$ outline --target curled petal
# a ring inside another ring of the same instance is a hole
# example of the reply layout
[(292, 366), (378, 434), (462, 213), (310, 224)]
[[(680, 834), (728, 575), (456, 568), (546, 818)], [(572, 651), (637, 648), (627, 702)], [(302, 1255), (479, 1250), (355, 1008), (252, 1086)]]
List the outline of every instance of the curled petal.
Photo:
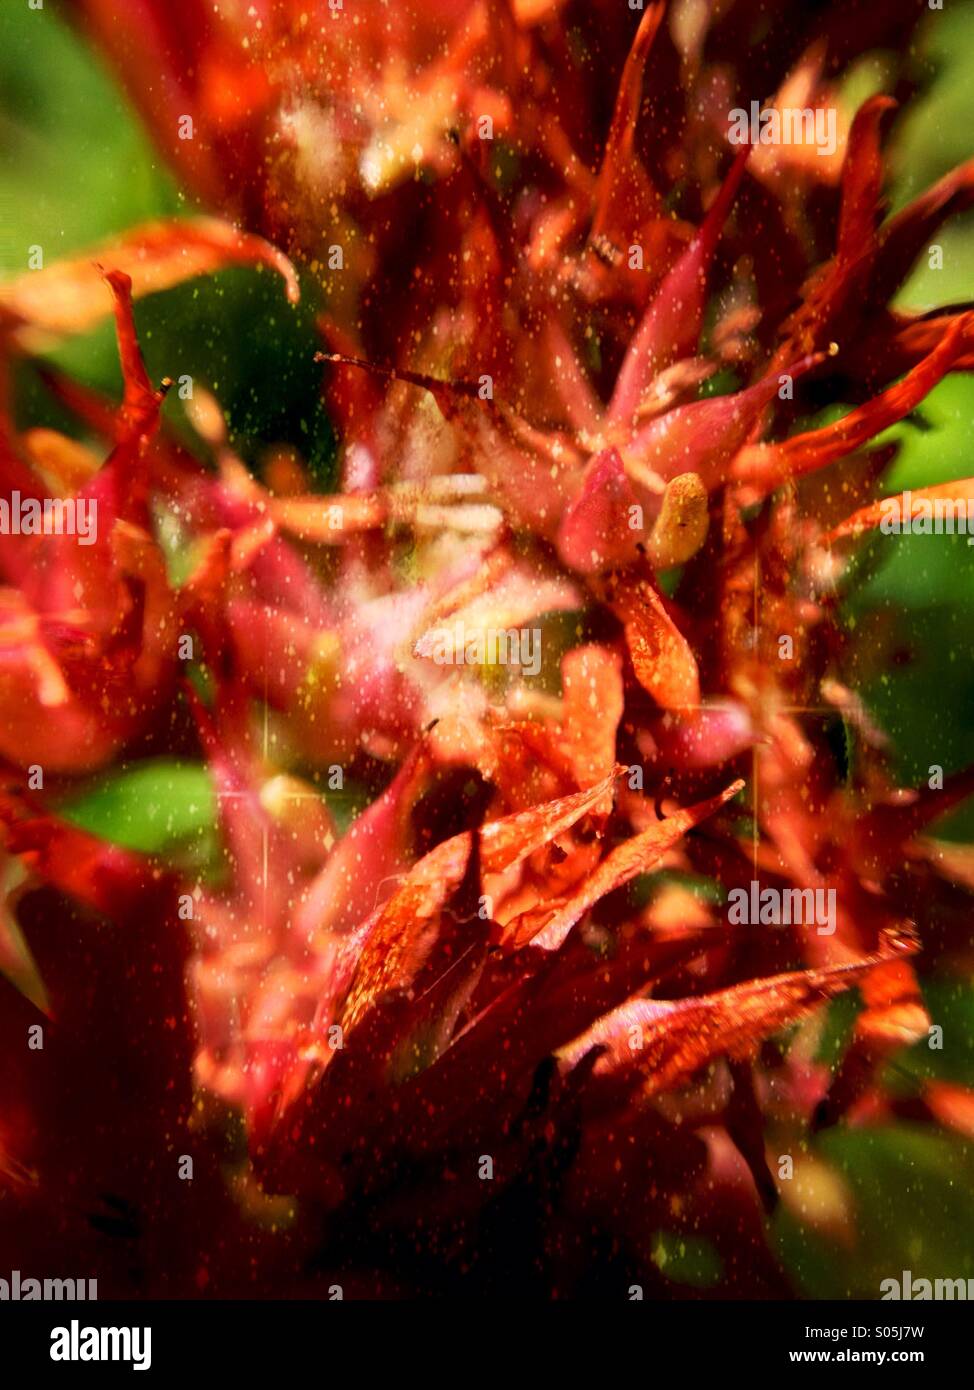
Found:
[(825, 345), (829, 339), (840, 335), (841, 329), (858, 318), (875, 259), (882, 171), (879, 133), (884, 115), (897, 104), (889, 97), (877, 94), (861, 106), (852, 124), (842, 174), (842, 195), (836, 254), (823, 269), (815, 271), (805, 287), (801, 306), (785, 325), (784, 340), (778, 355), (779, 362), (799, 352), (808, 352)]
[(618, 253), (622, 237), (628, 238), (647, 214), (658, 210), (659, 198), (634, 150), (634, 140), (641, 102), (644, 73), (648, 56), (665, 11), (665, 4), (655, 3), (649, 6), (642, 18), (624, 68), (596, 189), (595, 208), (589, 242), (600, 249), (607, 243), (612, 252)]
[(646, 871), (689, 830), (711, 816), (743, 787), (743, 781), (736, 781), (718, 796), (676, 812), (613, 850), (567, 901), (557, 906), (553, 914), (539, 922), (537, 912), (507, 923), (503, 933), (515, 948), (531, 943), (546, 950), (557, 950), (562, 945), (571, 929), (589, 909), (603, 897)]
[(955, 364), (958, 358), (970, 348), (974, 323), (974, 314), (967, 313), (955, 319), (937, 347), (899, 383), (831, 425), (794, 436), (783, 443), (753, 447), (739, 455), (732, 468), (733, 477), (760, 487), (763, 491), (770, 490), (790, 478), (814, 471), (848, 455), (912, 411)]
[[(346, 1031), (356, 1024), (374, 1000), (389, 990), (406, 987), (422, 967), (437, 937), (437, 916), (464, 879), (474, 847), (475, 832), (467, 831), (440, 844), (417, 864), (375, 920), (367, 926), (355, 978), (345, 1006), (342, 1024)], [(555, 841), (601, 801), (614, 782), (614, 774), (579, 793), (537, 806), (487, 824), (476, 834), (481, 872), (498, 873), (526, 858), (536, 850)]]
[(49, 337), (86, 331), (101, 319), (107, 310), (98, 264), (130, 276), (134, 298), (170, 288), (188, 280), (235, 264), (268, 266), (283, 277), (289, 302), (296, 303), (301, 295), (296, 275), (290, 261), (264, 238), (240, 232), (229, 223), (215, 218), (152, 221), (92, 248), (85, 256), (58, 261), (39, 271), (30, 271), (0, 286), (0, 305), (23, 324), (17, 339), (28, 351), (44, 346)]
[(945, 516), (951, 520), (951, 527), (956, 509), (963, 521), (963, 531), (967, 531), (967, 519), (974, 504), (974, 477), (910, 491), (882, 499), (858, 510), (823, 537), (826, 544), (849, 537), (856, 537), (881, 525), (883, 521), (895, 517), (897, 521), (897, 528), (908, 520), (923, 515), (936, 516), (938, 504)]
[(823, 354), (812, 354), (798, 362), (772, 371), (758, 382), (742, 391), (676, 407), (643, 426), (623, 451), (626, 466), (634, 479), (648, 483), (656, 476), (669, 479), (692, 472), (699, 475), (706, 489), (711, 490), (725, 480), (727, 465), (752, 434), (763, 413), (785, 385), (792, 386), (795, 380), (819, 365), (824, 359)]
[(738, 189), (750, 148), (746, 146), (736, 158), (697, 235), (657, 289), (631, 342), (619, 373), (608, 411), (608, 422), (614, 425), (627, 425), (636, 417), (643, 394), (653, 377), (680, 358), (692, 356), (696, 350), (702, 325), (709, 272), (720, 233)]
[(657, 1094), (689, 1080), (703, 1066), (722, 1054), (737, 1058), (749, 1056), (763, 1038), (803, 1016), (815, 1006), (867, 978), (873, 970), (904, 949), (916, 950), (915, 943), (897, 937), (883, 943), (881, 953), (862, 961), (811, 970), (802, 970), (743, 983), (711, 995), (674, 1001), (635, 1000), (612, 1012), (558, 1054), (565, 1068), (576, 1066), (593, 1047), (602, 1049), (594, 1068), (595, 1076), (616, 1074), (636, 1076), (645, 1094)]

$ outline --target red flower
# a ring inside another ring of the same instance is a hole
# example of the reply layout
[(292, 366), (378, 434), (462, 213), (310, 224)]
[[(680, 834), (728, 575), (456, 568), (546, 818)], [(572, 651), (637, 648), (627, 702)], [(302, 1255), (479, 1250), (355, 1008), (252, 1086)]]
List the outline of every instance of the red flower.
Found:
[[(895, 104), (880, 96), (838, 117), (836, 147), (725, 150), (728, 112), (771, 90), (777, 108), (840, 109), (837, 70), (882, 36), (901, 40), (916, 7), (896, 4), (867, 19), (827, 6), (792, 41), (792, 7), (771, 7), (764, 45), (736, 41), (759, 6), (647, 8), (533, 1), (340, 9), (266, 1), (246, 10), (140, 0), (129, 28), (103, 0), (77, 0), (78, 16), (115, 57), (162, 147), (200, 197), (250, 229), (210, 221), (143, 228), (100, 252), (116, 302), (126, 399), (116, 412), (63, 380), (56, 388), (115, 448), (77, 495), (98, 498), (101, 534), (89, 554), (64, 537), (42, 538), (51, 562), (38, 570), (7, 540), (1, 750), (9, 763), (8, 846), (37, 877), (115, 923), (72, 922), (65, 959), (84, 963), (89, 1014), (50, 951), (49, 889), (23, 925), (51, 997), (59, 1066), (110, 1074), (112, 1047), (133, 1052), (86, 1137), (80, 1108), (59, 1119), (66, 1073), (36, 1097), (22, 1056), (0, 1096), (0, 1173), (29, 1195), (31, 1221), (84, 1243), (82, 1217), (128, 1225), (148, 1290), (201, 1287), (169, 1225), (173, 1200), (160, 1156), (195, 1152), (207, 1179), (180, 1209), (197, 1235), (207, 1287), (239, 1292), (244, 1251), (254, 1281), (342, 1276), (371, 1293), (496, 1287), (562, 1295), (604, 1278), (669, 1290), (652, 1243), (660, 1229), (706, 1234), (723, 1264), (721, 1294), (786, 1291), (761, 1223), (779, 1197), (765, 1138), (883, 1112), (879, 1064), (929, 1027), (913, 969), (935, 907), (944, 958), (962, 950), (969, 875), (937, 858), (922, 832), (974, 787), (968, 772), (935, 791), (899, 788), (849, 673), (855, 665), (835, 611), (846, 542), (880, 521), (872, 440), (912, 411), (947, 372), (974, 365), (974, 314), (949, 309), (912, 320), (889, 303), (940, 220), (974, 201), (973, 164), (884, 221), (882, 133)], [(298, 296), (288, 252), (329, 299), (321, 315), (325, 399), (342, 440), (341, 486), (332, 496), (257, 482), (232, 451), (216, 401), (197, 402), (195, 421), (216, 462), (212, 472), (156, 425), (160, 401), (138, 355), (127, 271), (140, 294), (236, 260), (273, 266)], [(70, 832), (16, 770), (34, 762), (62, 773), (104, 764), (150, 727), (159, 739), (190, 713), (218, 795), (227, 873), (199, 885)], [(38, 331), (68, 332), (98, 313), (91, 273), (75, 263), (1, 289), (9, 351), (33, 351)], [(852, 984), (866, 1002), (844, 1060), (831, 1078), (798, 1047), (786, 1055), (763, 1044)], [(546, 654), (537, 676), (469, 654), (465, 637), (539, 630)], [(829, 898), (829, 920), (735, 921), (727, 907), (756, 890), (795, 904)], [(322, 772), (356, 775), (375, 795), (343, 834), (314, 790)], [(152, 506), (161, 499), (177, 516), (194, 564), (178, 590), (167, 579)], [(8, 424), (0, 464), (12, 484), (39, 494), (41, 458)], [(670, 877), (643, 901), (630, 885), (660, 867), (713, 882), (721, 904), (696, 899)], [(834, 424), (794, 432), (809, 391), (855, 405)], [(127, 1159), (107, 1167), (104, 1147), (131, 1095), (142, 1097)], [(859, 737), (857, 766), (843, 767), (821, 716), (833, 710)], [(206, 697), (179, 679), (176, 637), (198, 641)], [(928, 1115), (966, 1124), (963, 1097), (932, 1088)], [(37, 1009), (16, 998), (10, 1047)], [(118, 1021), (100, 1017), (106, 989), (125, 997)], [(719, 371), (733, 373), (738, 389), (700, 396)], [(62, 440), (54, 450), (63, 488), (75, 455)], [(70, 1181), (72, 1217), (45, 1194)], [(968, 498), (971, 479), (935, 493)]]

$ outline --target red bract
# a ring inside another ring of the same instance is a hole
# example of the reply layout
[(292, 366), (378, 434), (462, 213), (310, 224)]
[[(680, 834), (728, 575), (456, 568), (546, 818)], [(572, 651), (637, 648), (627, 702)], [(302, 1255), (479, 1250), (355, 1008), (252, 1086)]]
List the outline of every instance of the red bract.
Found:
[[(89, 1143), (75, 1114), (68, 1123), (81, 1156), (58, 1149), (56, 1105), (17, 1066), (1, 1100), (0, 1177), (31, 1189), (31, 1220), (75, 1238), (107, 1189), (132, 1227), (147, 1290), (313, 1288), (320, 1274), (373, 1294), (506, 1286), (546, 1297), (633, 1282), (672, 1293), (651, 1244), (660, 1229), (706, 1235), (724, 1264), (718, 1294), (787, 1292), (762, 1224), (778, 1197), (764, 1142), (783, 1094), (794, 1144), (823, 1125), (881, 1113), (880, 1064), (929, 1026), (911, 961), (960, 954), (972, 877), (925, 838), (927, 825), (974, 790), (971, 772), (930, 791), (899, 788), (850, 674), (835, 601), (848, 541), (880, 520), (874, 438), (913, 410), (946, 373), (974, 363), (974, 315), (948, 310), (912, 320), (889, 303), (940, 221), (974, 202), (971, 165), (884, 221), (882, 139), (895, 103), (875, 96), (856, 113), (841, 109), (838, 72), (867, 47), (904, 38), (917, 6), (892, 4), (852, 25), (844, 7), (818, 7), (805, 28), (789, 6), (648, 7), (532, 0), (333, 8), (322, 1), (232, 7), (140, 0), (123, 26), (107, 0), (75, 0), (79, 23), (111, 52), (164, 152), (210, 209), (236, 218), (144, 227), (97, 252), (115, 299), (126, 396), (117, 409), (59, 377), (54, 388), (113, 447), (104, 464), (4, 423), (0, 467), (11, 486), (99, 499), (98, 545), (45, 536), (43, 567), (6, 538), (0, 748), (8, 765), (7, 846), (44, 888), (21, 924), (53, 996), (59, 1096), (75, 1044), (89, 1069), (111, 1068), (103, 1020), (85, 1015), (45, 942), (54, 888), (87, 908), (66, 933), (98, 990), (132, 990), (120, 1027), (136, 1054)], [(293, 303), (299, 282), (320, 293), (323, 393), (341, 440), (341, 484), (329, 495), (260, 483), (234, 453), (216, 400), (198, 399), (193, 418), (214, 459), (208, 468), (169, 435), (139, 353), (131, 297), (237, 262), (276, 269)], [(176, 726), (210, 764), (227, 858), (222, 880), (197, 883), (71, 832), (21, 772), (32, 763), (65, 774), (108, 764), (148, 730), (162, 747)], [(2, 288), (7, 353), (28, 353), (108, 310), (108, 291), (76, 260)], [(727, 150), (727, 113), (770, 91), (775, 105), (838, 110), (836, 149), (825, 159), (801, 146)], [(799, 1052), (772, 1065), (761, 1044), (853, 984), (866, 1004), (833, 1078)], [(828, 923), (734, 919), (727, 904), (758, 886), (797, 903), (834, 893)], [(151, 1160), (143, 1182), (136, 1157), (105, 1177), (100, 1143), (130, 1095)], [(372, 789), (371, 802), (341, 834), (313, 780), (340, 773)], [(169, 582), (157, 537), (159, 502), (175, 510), (194, 563), (180, 588)], [(192, 1151), (206, 1199), (172, 1197), (159, 1164)], [(853, 408), (828, 426), (794, 431), (809, 387)], [(485, 633), (542, 641), (538, 663), (491, 661)], [(832, 710), (860, 737), (856, 766), (845, 769), (824, 732)], [(924, 1114), (964, 1126), (964, 1095), (930, 1088)], [(167, 1224), (175, 1204), (196, 1241), (201, 1263), (188, 1262)], [(188, 633), (207, 679), (193, 688), (175, 650)], [(913, 493), (914, 500), (970, 497), (969, 480)], [(761, 9), (766, 43), (749, 50), (736, 37)], [(679, 886), (685, 873), (717, 885), (719, 905)], [(46, 1194), (70, 1180), (75, 1226)], [(699, 397), (719, 370), (735, 374), (736, 390)], [(9, 1047), (37, 1008), (17, 997)]]

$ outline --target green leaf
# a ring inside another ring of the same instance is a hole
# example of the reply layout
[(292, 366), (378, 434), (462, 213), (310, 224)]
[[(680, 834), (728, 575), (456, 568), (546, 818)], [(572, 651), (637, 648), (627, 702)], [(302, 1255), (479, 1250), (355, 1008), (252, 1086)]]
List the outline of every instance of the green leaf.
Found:
[(915, 1278), (965, 1278), (974, 1276), (974, 1252), (970, 1240), (970, 1192), (974, 1177), (974, 1145), (959, 1137), (916, 1126), (905, 1124), (872, 1129), (837, 1129), (822, 1135), (816, 1146), (819, 1155), (837, 1171), (852, 1195), (855, 1237), (853, 1245), (831, 1239), (802, 1222), (784, 1205), (775, 1216), (772, 1233), (780, 1256), (804, 1296), (823, 1299), (880, 1298), (882, 1281), (909, 1269)]
[(0, 6), (0, 132), (4, 156), (0, 188), (0, 276), (26, 271), (28, 246), (39, 243), (47, 263), (145, 219), (178, 212), (181, 199), (122, 90), (101, 64), (94, 62), (82, 38), (57, 17), (53, 6), (31, 11), (25, 3)]
[(189, 839), (210, 834), (215, 831), (216, 807), (214, 791), (208, 771), (203, 765), (169, 760), (155, 760), (114, 772), (97, 781), (83, 793), (61, 806), (60, 814), (74, 824), (97, 836), (127, 848), (149, 854), (167, 854)]

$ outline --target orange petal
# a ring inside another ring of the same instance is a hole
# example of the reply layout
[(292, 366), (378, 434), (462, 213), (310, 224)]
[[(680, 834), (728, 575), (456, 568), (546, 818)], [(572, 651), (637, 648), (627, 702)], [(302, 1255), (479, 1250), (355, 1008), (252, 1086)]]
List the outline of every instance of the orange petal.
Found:
[(613, 850), (567, 901), (557, 907), (553, 915), (539, 922), (537, 914), (528, 914), (507, 924), (505, 933), (516, 948), (531, 942), (547, 950), (556, 950), (561, 946), (571, 929), (591, 907), (603, 897), (647, 870), (689, 830), (713, 814), (743, 787), (743, 781), (736, 781), (716, 797), (676, 812)]
[(901, 1047), (910, 1045), (926, 1035), (930, 1023), (915, 974), (908, 961), (890, 960), (877, 967), (862, 983), (862, 995), (866, 1007), (856, 1020), (852, 1041), (815, 1115), (815, 1127), (819, 1129), (836, 1122), (862, 1096), (882, 1062)]
[(573, 648), (562, 660), (564, 724), (569, 757), (580, 787), (609, 774), (614, 766), (618, 725), (623, 713), (624, 697), (620, 656), (616, 653), (596, 644)]
[[(365, 938), (352, 987), (346, 1002), (342, 1024), (346, 1032), (359, 1021), (372, 1003), (385, 991), (406, 987), (426, 961), (438, 934), (437, 919), (442, 908), (463, 881), (474, 844), (474, 832), (466, 831), (438, 845), (409, 872), (400, 888), (365, 930)], [(597, 805), (614, 782), (615, 773), (582, 792), (525, 810), (488, 824), (480, 830), (478, 846), (482, 873), (497, 873), (525, 859), (537, 849), (551, 843)]]
[(974, 333), (974, 314), (968, 312), (954, 320), (937, 347), (900, 381), (830, 426), (793, 436), (784, 443), (750, 448), (739, 455), (732, 468), (732, 475), (738, 480), (750, 482), (766, 491), (789, 479), (816, 470), (843, 458), (911, 412), (969, 349)]
[[(968, 505), (974, 502), (974, 477), (910, 491), (882, 499), (858, 510), (828, 533), (823, 539), (827, 544), (849, 536), (858, 536), (864, 531), (877, 528), (888, 516), (895, 515), (900, 523), (919, 514), (923, 503), (952, 502), (960, 505), (963, 528), (957, 529), (960, 534), (967, 534)], [(953, 509), (948, 515), (953, 526)]]
[(212, 217), (188, 220), (157, 220), (93, 247), (85, 256), (55, 262), (42, 270), (28, 272), (0, 286), (0, 305), (25, 324), (18, 341), (29, 351), (43, 345), (49, 336), (81, 332), (95, 325), (108, 311), (98, 265), (130, 275), (135, 298), (173, 287), (191, 279), (235, 264), (264, 265), (278, 272), (284, 279), (289, 302), (296, 303), (301, 293), (291, 261), (261, 237), (240, 233), (229, 223)]
[(664, 709), (680, 709), (698, 705), (700, 701), (700, 685), (696, 660), (687, 641), (669, 614), (652, 580), (633, 571), (611, 577), (606, 587), (608, 602), (622, 623), (636, 676), (640, 683)]
[(659, 207), (659, 198), (634, 150), (634, 138), (640, 110), (646, 62), (664, 13), (665, 4), (655, 3), (648, 8), (642, 18), (624, 67), (596, 190), (594, 212), (589, 242), (597, 245), (606, 238), (617, 251), (623, 236), (628, 239), (642, 220)]
[(764, 1038), (804, 1015), (823, 1001), (868, 977), (898, 946), (893, 942), (882, 947), (883, 953), (860, 962), (810, 970), (803, 970), (742, 983), (711, 995), (675, 1001), (634, 1000), (608, 1014), (571, 1045), (560, 1050), (559, 1057), (568, 1068), (576, 1065), (594, 1046), (604, 1049), (595, 1066), (595, 1075), (629, 1072), (639, 1076), (644, 1093), (656, 1094), (687, 1081), (706, 1064), (720, 1056), (744, 1057)]

